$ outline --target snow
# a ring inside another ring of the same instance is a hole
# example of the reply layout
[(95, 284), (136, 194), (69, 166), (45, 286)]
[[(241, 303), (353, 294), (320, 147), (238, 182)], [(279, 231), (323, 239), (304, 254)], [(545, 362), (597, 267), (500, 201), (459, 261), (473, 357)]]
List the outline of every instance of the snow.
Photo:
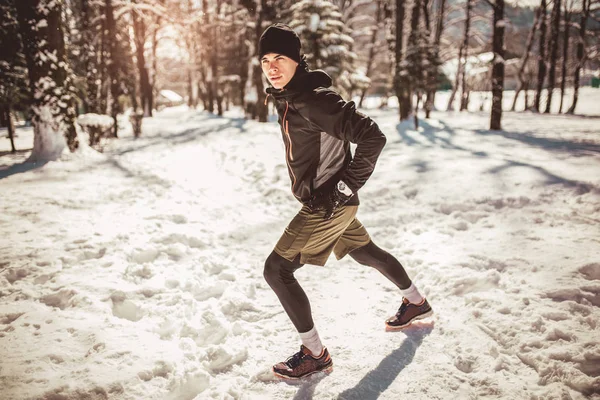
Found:
[(160, 94), (168, 100), (174, 102), (178, 102), (183, 101), (183, 97), (177, 93), (171, 90), (163, 89), (164, 90), (160, 90)]
[[(0, 283), (0, 383), (3, 399), (95, 398), (128, 399), (444, 399), (488, 398), (570, 399), (600, 398), (600, 320), (600, 139), (596, 90), (581, 91), (581, 105), (595, 111), (596, 117), (504, 113), (503, 131), (488, 132), (489, 114), (432, 112), (433, 119), (421, 122), (419, 130), (397, 123), (397, 110), (366, 109), (389, 138), (372, 178), (362, 190), (359, 217), (377, 244), (397, 256), (436, 311), (434, 317), (402, 332), (386, 333), (382, 322), (399, 307), (401, 293), (379, 274), (346, 258), (338, 262), (332, 257), (325, 267), (305, 266), (295, 273), (311, 300), (317, 328), (334, 361), (334, 371), (293, 385), (274, 380), (268, 367), (298, 351), (299, 338), (261, 274), (264, 261), (299, 206), (290, 193), (281, 135), (275, 122), (264, 124), (242, 120), (239, 110), (228, 111), (223, 118), (181, 106), (166, 109), (144, 120), (144, 135), (136, 140), (128, 127), (103, 152), (47, 163), (42, 168), (22, 164), (29, 152), (8, 155), (8, 139), (0, 140), (0, 184), (2, 188)], [(17, 149), (32, 143), (32, 128), (18, 128)]]
[(108, 115), (104, 115), (93, 113), (88, 113), (77, 116), (77, 122), (79, 125), (97, 127), (107, 129), (113, 126), (114, 122), (113, 118)]
[(310, 16), (310, 21), (309, 30), (312, 32), (316, 32), (319, 26), (320, 19), (320, 15), (316, 13), (312, 13)]

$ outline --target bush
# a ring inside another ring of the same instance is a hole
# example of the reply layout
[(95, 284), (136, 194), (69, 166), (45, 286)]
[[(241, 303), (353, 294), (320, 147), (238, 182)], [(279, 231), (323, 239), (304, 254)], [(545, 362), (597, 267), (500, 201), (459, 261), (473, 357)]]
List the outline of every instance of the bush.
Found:
[(89, 146), (96, 146), (100, 141), (100, 139), (110, 132), (114, 124), (113, 118), (107, 115), (101, 115), (93, 113), (81, 114), (77, 119), (77, 122), (81, 127), (89, 136)]
[(144, 113), (143, 111), (139, 110), (137, 110), (132, 113), (129, 118), (130, 122), (132, 126), (134, 136), (137, 138), (141, 135), (141, 130)]

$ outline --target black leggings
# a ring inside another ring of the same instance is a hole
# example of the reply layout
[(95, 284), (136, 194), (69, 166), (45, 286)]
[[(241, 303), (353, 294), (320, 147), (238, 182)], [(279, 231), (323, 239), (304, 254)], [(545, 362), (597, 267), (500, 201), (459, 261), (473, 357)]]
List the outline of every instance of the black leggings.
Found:
[[(273, 251), (266, 260), (264, 270), (264, 277), (279, 299), (282, 305), (298, 332), (306, 332), (312, 329), (314, 325), (309, 301), (304, 291), (294, 276), (294, 272), (305, 264), (300, 264), (300, 254), (293, 262), (285, 259)], [(379, 271), (400, 289), (406, 289), (411, 285), (411, 281), (403, 267), (396, 258), (378, 247), (371, 241), (366, 245), (349, 253), (352, 258), (361, 264), (375, 268)]]

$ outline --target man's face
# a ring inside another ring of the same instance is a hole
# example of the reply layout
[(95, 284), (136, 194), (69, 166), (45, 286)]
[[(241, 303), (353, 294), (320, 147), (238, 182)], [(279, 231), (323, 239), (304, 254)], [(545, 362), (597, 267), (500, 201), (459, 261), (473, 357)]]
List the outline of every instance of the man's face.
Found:
[(294, 75), (298, 64), (297, 62), (286, 56), (275, 53), (268, 53), (262, 57), (261, 64), (263, 72), (273, 87), (277, 89), (281, 89), (287, 85)]

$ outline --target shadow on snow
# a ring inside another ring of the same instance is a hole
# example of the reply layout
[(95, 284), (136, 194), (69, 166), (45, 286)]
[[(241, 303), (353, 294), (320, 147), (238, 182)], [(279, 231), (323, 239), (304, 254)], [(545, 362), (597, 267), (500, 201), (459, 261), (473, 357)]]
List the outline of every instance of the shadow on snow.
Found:
[[(432, 125), (426, 120), (420, 120), (419, 124), (422, 129), (418, 131), (412, 130), (410, 136), (402, 124), (397, 124), (397, 130), (402, 142), (406, 145), (416, 147), (433, 147), (438, 146), (444, 149), (456, 150), (468, 153), (477, 158), (490, 157), (486, 152), (478, 151), (457, 145), (453, 142), (453, 138), (456, 134), (455, 130), (443, 122), (438, 120), (439, 127)], [(517, 141), (531, 147), (535, 147), (554, 152), (565, 152), (574, 156), (582, 156), (600, 153), (600, 144), (584, 143), (560, 139), (554, 139), (535, 136), (532, 132), (521, 132), (480, 130), (474, 130), (476, 135), (484, 136), (500, 136), (513, 141)], [(549, 185), (560, 184), (571, 189), (575, 188), (579, 195), (594, 190), (600, 190), (600, 188), (585, 182), (567, 179), (552, 173), (540, 166), (515, 160), (505, 159), (505, 164), (488, 170), (487, 172), (495, 175), (509, 168), (522, 167), (533, 169), (546, 178), (545, 183)], [(411, 165), (416, 168), (419, 173), (428, 172), (429, 164), (426, 160), (414, 161)], [(416, 135), (424, 140), (415, 140)]]
[(401, 372), (412, 362), (417, 350), (426, 336), (430, 334), (433, 329), (433, 325), (429, 323), (412, 326), (404, 330), (406, 337), (399, 348), (395, 350), (383, 359), (376, 368), (368, 373), (352, 388), (346, 390), (338, 395), (338, 400), (376, 400), (396, 379)]
[[(168, 134), (137, 138), (124, 139), (116, 139), (124, 142), (125, 147), (114, 151), (109, 151), (105, 154), (109, 156), (120, 156), (128, 153), (146, 149), (154, 146), (165, 145), (172, 146), (192, 142), (198, 138), (214, 133), (217, 134), (222, 130), (234, 128), (239, 130), (241, 133), (245, 133), (247, 120), (243, 118), (228, 118), (204, 112), (199, 112), (191, 115), (183, 121), (195, 121), (200, 122), (212, 119), (221, 119), (229, 121), (224, 124), (219, 126), (199, 127), (191, 128), (175, 134)], [(16, 174), (27, 172), (44, 166), (48, 162), (39, 162), (35, 163), (27, 162), (23, 162), (0, 169), (0, 180)], [(127, 176), (132, 176), (131, 172), (126, 170), (118, 161), (112, 159), (107, 162), (126, 173)], [(147, 142), (136, 146), (135, 141), (145, 140)], [(8, 152), (0, 152), (0, 156), (9, 155), (14, 153)], [(17, 153), (29, 152), (31, 149), (26, 150), (18, 150)], [(163, 187), (165, 182), (159, 182)], [(129, 139), (129, 143), (125, 142)]]

